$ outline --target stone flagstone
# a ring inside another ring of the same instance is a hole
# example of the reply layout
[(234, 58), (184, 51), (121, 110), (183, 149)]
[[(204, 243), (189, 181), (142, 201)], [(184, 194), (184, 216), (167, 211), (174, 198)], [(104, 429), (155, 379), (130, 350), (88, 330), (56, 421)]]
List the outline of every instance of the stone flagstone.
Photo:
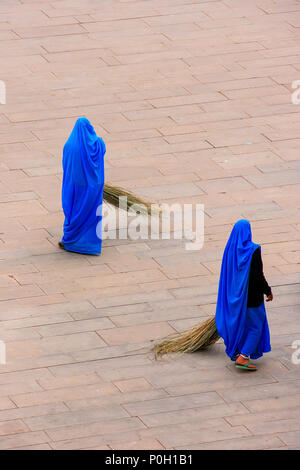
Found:
[[(0, 4), (0, 79), (6, 83), (6, 104), (0, 104), (0, 338), (7, 343), (7, 365), (0, 364), (0, 449), (40, 450), (61, 449), (139, 450), (144, 449), (300, 449), (300, 365), (292, 362), (292, 342), (300, 340), (300, 213), (299, 106), (291, 102), (292, 82), (300, 79), (299, 52), (300, 1), (291, 0), (244, 2), (240, 0), (148, 0), (96, 2), (92, 0), (9, 0)], [(56, 246), (62, 232), (63, 214), (61, 209), (62, 149), (77, 117), (87, 116), (107, 143), (106, 166), (108, 180), (152, 201), (198, 203), (205, 204), (205, 244), (199, 252), (187, 252), (181, 240), (105, 240), (100, 258), (62, 252)], [(265, 274), (274, 290), (274, 302), (267, 305), (273, 350), (257, 363), (259, 370), (251, 377), (235, 369), (224, 353), (222, 341), (206, 352), (155, 362), (151, 349), (154, 340), (197, 324), (215, 311), (218, 276), (223, 249), (234, 221), (245, 216), (252, 222), (254, 240), (262, 245)]]

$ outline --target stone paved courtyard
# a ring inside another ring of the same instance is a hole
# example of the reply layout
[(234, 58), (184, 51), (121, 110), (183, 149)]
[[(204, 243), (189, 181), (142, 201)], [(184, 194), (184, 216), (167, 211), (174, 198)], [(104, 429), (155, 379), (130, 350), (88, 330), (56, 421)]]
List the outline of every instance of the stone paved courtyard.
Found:
[[(0, 296), (1, 339), (7, 344), (7, 365), (0, 365), (0, 449), (300, 449), (300, 366), (291, 362), (293, 340), (300, 340), (300, 106), (291, 103), (292, 82), (300, 79), (300, 0), (0, 0), (0, 79), (6, 83), (6, 104), (0, 104)], [(101, 258), (62, 252), (56, 245), (62, 234), (63, 217), (60, 198), (62, 148), (78, 116), (88, 117), (107, 144), (106, 181), (122, 186), (151, 201), (199, 203), (205, 204), (205, 244), (201, 251), (188, 252), (180, 240), (105, 240)], [(242, 216), (251, 220), (254, 240), (262, 245), (265, 275), (273, 288), (274, 302), (267, 305), (273, 351), (257, 362), (259, 370), (251, 376), (235, 369), (224, 353), (222, 342), (207, 351), (184, 357), (155, 361), (150, 349), (153, 340), (197, 324), (214, 313), (221, 256), (233, 223)]]

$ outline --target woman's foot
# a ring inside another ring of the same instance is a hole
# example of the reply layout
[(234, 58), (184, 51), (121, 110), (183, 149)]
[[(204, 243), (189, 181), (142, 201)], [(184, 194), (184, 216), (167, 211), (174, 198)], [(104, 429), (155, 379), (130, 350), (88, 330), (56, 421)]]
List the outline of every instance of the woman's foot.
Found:
[(253, 364), (249, 362), (249, 357), (247, 357), (243, 355), (240, 354), (237, 358), (235, 362), (236, 367), (253, 371), (253, 370), (257, 370), (256, 366)]
[(64, 244), (64, 243), (60, 241), (59, 240), (58, 245), (61, 249), (65, 249)]

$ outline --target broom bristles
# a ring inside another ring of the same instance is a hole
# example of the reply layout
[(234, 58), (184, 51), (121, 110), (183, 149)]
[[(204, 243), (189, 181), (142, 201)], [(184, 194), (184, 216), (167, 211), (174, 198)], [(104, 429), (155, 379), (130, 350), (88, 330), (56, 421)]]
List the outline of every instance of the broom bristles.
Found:
[(204, 349), (213, 344), (221, 337), (218, 334), (215, 322), (215, 316), (205, 321), (201, 325), (182, 333), (175, 334), (159, 343), (154, 346), (153, 349), (156, 359), (166, 354), (177, 353), (191, 353), (199, 350)]
[(127, 208), (126, 206), (127, 212), (133, 204), (144, 205), (146, 209), (148, 214), (151, 214), (151, 203), (143, 200), (132, 193), (127, 191), (122, 188), (105, 183), (103, 191), (103, 196), (104, 200), (110, 204), (114, 205), (115, 207), (119, 207), (119, 197), (127, 197)]

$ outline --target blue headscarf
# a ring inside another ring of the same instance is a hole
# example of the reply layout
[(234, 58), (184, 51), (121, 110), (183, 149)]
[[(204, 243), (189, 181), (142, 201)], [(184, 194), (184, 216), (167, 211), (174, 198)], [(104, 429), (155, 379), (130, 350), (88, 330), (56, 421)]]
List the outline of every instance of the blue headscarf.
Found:
[(250, 268), (252, 256), (255, 250), (260, 247), (252, 241), (251, 226), (247, 220), (241, 219), (234, 226), (224, 251), (222, 262), (219, 284), (218, 296), (215, 319), (218, 332), (223, 339), (226, 347), (226, 354), (234, 361), (236, 354), (240, 352), (240, 348), (243, 341), (243, 335), (245, 331), (246, 316), (248, 293), (248, 285)]
[(65, 216), (63, 241), (66, 250), (82, 253), (95, 254), (100, 254), (102, 240), (97, 236), (96, 229), (102, 218), (103, 187), (104, 185), (104, 157), (106, 149), (103, 139), (97, 136), (93, 127), (87, 118), (79, 118), (76, 122), (71, 134), (64, 147), (63, 152), (63, 169), (62, 202), (63, 209)]

